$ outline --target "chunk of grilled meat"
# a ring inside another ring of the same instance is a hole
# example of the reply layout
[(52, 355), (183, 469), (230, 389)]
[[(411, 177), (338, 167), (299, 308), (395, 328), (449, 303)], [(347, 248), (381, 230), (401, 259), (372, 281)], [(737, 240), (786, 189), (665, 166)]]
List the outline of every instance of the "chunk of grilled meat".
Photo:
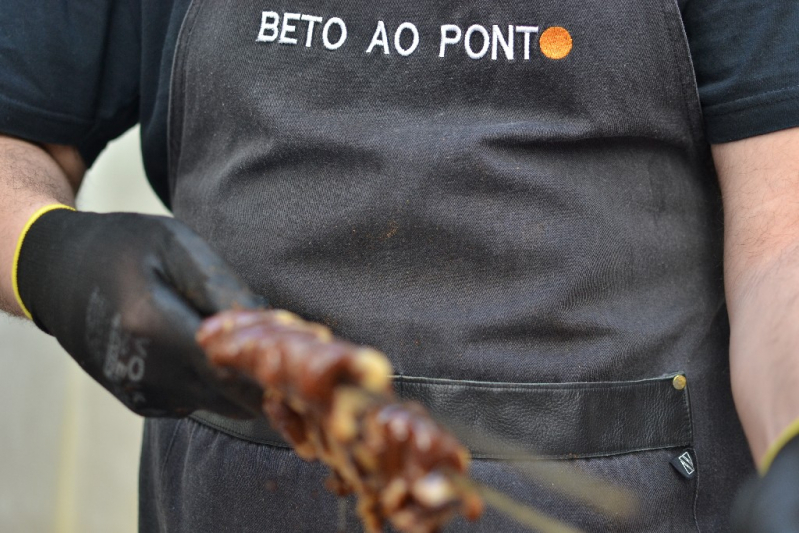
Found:
[(432, 419), (421, 405), (409, 402), (400, 403), (394, 395), (391, 383), (392, 367), (383, 353), (335, 338), (329, 329), (319, 324), (307, 322), (290, 312), (275, 310), (230, 310), (206, 319), (196, 337), (214, 365), (234, 369), (255, 379), (264, 389), (263, 409), (273, 425), (305, 461), (320, 460), (333, 470), (327, 486), (338, 495), (357, 494), (358, 511), (368, 532), (380, 532), (386, 519), (398, 530), (408, 533), (436, 533), (459, 511), (472, 521), (482, 515), (483, 501), (473, 490), (456, 480), (466, 475), (470, 459), (468, 451), (458, 440)]

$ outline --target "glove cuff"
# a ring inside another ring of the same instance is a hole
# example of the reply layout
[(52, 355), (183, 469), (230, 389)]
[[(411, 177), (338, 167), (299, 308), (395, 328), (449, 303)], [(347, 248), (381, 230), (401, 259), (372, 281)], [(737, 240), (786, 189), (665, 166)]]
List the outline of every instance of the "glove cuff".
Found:
[(14, 295), (19, 306), (28, 319), (33, 320), (32, 315), (23, 301), (20, 293), (18, 279), (19, 263), (22, 247), (25, 239), (34, 223), (47, 213), (54, 210), (63, 209), (75, 211), (72, 207), (62, 204), (50, 204), (39, 209), (28, 219), (19, 237), (15, 251), (12, 267), (12, 284)]
[(795, 438), (799, 436), (799, 419), (797, 419), (785, 429), (781, 435), (772, 443), (763, 457), (759, 469), (760, 477), (765, 476), (777, 456), (786, 446), (790, 442)]

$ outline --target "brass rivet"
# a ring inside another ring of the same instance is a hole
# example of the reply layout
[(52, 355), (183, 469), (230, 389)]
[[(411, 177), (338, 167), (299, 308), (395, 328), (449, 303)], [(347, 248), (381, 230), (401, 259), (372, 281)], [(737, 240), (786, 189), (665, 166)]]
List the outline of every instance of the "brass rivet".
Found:
[(687, 378), (683, 375), (678, 375), (673, 378), (673, 386), (675, 389), (680, 391), (685, 389), (687, 385)]

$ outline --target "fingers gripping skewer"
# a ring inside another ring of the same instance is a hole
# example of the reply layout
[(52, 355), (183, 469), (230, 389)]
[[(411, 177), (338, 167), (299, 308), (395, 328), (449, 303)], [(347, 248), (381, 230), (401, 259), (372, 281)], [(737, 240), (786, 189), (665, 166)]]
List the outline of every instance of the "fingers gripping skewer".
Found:
[[(386, 357), (377, 351), (335, 339), (329, 329), (303, 320), (287, 311), (226, 311), (206, 320), (196, 337), (214, 365), (235, 369), (255, 379), (264, 387), (263, 409), (273, 424), (291, 444), (299, 456), (307, 460), (319, 460), (331, 467), (332, 475), (327, 487), (339, 495), (354, 493), (358, 496), (358, 511), (368, 532), (380, 532), (386, 519), (399, 530), (410, 533), (436, 533), (458, 512), (472, 520), (480, 517), (485, 502), (535, 530), (545, 533), (571, 533), (577, 530), (539, 513), (495, 490), (476, 483), (467, 476), (470, 455), (455, 437), (432, 419), (421, 405), (410, 402), (400, 403), (394, 395), (391, 382), (391, 367)], [(587, 491), (576, 488), (586, 480), (581, 475), (572, 477), (567, 493), (588, 501), (600, 501), (599, 493), (589, 494), (605, 485), (592, 480)]]

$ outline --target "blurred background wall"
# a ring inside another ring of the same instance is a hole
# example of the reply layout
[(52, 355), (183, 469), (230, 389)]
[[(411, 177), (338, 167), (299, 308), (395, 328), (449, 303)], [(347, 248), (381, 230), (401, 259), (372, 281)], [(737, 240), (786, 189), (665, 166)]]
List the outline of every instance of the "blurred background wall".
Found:
[[(115, 401), (112, 396), (86, 376), (56, 342), (29, 323), (0, 314), (0, 533), (135, 533), (137, 529), (137, 479), (142, 420)], [(140, 157), (139, 132), (137, 127), (110, 145), (87, 175), (78, 198), (78, 209), (94, 211), (132, 211), (167, 214), (146, 183)]]

